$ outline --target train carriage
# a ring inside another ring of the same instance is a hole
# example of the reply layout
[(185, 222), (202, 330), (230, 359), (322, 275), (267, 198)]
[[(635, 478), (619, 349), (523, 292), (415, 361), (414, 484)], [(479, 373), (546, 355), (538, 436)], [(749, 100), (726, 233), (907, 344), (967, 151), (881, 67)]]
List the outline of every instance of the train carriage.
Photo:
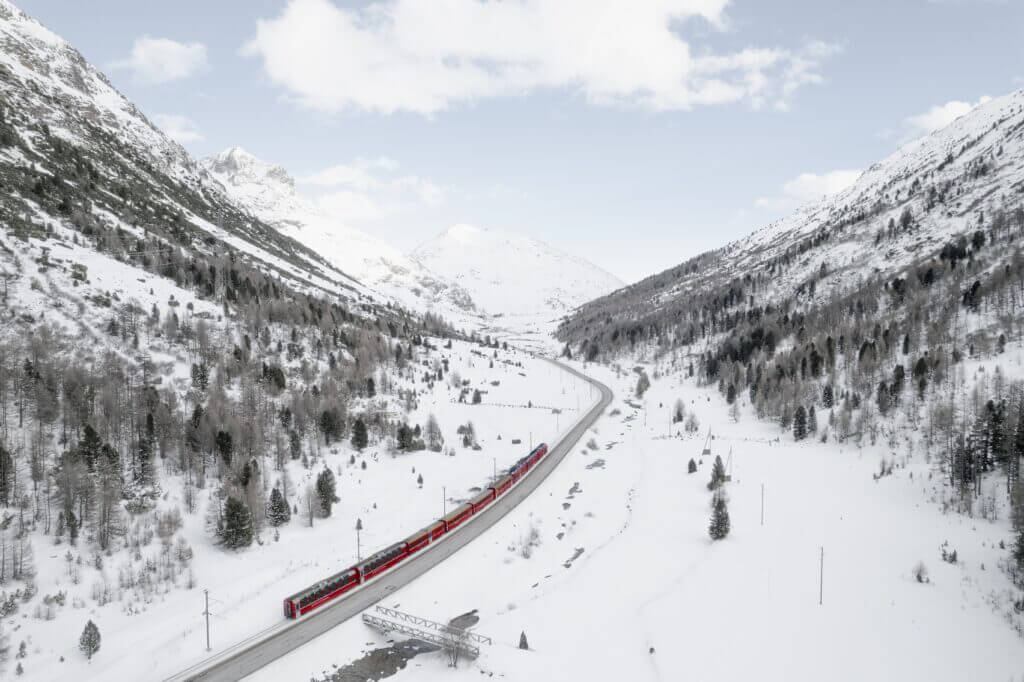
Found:
[(425, 547), (431, 542), (434, 531), (439, 527), (443, 528), (443, 524), (438, 522), (418, 531), (407, 538), (404, 542), (406, 546), (406, 552), (410, 555)]
[(471, 503), (466, 503), (457, 508), (457, 509), (443, 518), (446, 528), (446, 532), (450, 532), (469, 518), (473, 514), (473, 509)]
[(388, 569), (402, 560), (407, 556), (406, 543), (401, 542), (393, 545), (384, 550), (373, 555), (363, 562), (359, 567), (363, 580), (367, 580)]
[(338, 597), (342, 594), (360, 584), (360, 570), (356, 567), (351, 567), (309, 587), (284, 600), (284, 611), (285, 617), (294, 619)]
[(506, 475), (498, 480), (491, 488), (495, 491), (496, 497), (500, 496), (509, 490), (515, 481), (512, 475)]
[(482, 510), (496, 499), (494, 488), (488, 488), (482, 492), (470, 501), (473, 509), (473, 514), (479, 513)]

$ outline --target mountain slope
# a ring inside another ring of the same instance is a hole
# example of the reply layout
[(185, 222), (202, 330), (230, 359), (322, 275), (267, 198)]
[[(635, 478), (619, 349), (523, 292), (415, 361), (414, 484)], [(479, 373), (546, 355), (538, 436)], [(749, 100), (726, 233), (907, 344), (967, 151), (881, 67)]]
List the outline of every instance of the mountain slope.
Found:
[(473, 311), (473, 302), (467, 292), (431, 272), (381, 241), (365, 233), (347, 226), (340, 220), (328, 214), (296, 192), (294, 179), (281, 167), (262, 161), (240, 148), (234, 147), (202, 161), (201, 165), (226, 188), (229, 195), (240, 205), (281, 233), (302, 243), (323, 256), (331, 263), (367, 285), (411, 307), (424, 308), (438, 307), (446, 313), (454, 311), (469, 312)]
[(865, 171), (856, 182), (838, 194), (803, 207), (788, 216), (718, 250), (708, 252), (590, 304), (564, 328), (566, 336), (573, 336), (591, 321), (610, 315), (624, 320), (649, 313), (677, 317), (692, 306), (694, 294), (721, 296), (755, 295), (763, 303), (791, 300), (799, 305), (820, 304), (837, 295), (855, 290), (871, 278), (886, 278), (923, 259), (931, 258), (944, 243), (981, 228), (990, 228), (993, 213), (1019, 197), (1024, 183), (1024, 90), (986, 102), (943, 129), (911, 143)]
[(412, 259), (433, 271), (453, 279), (468, 291), (482, 308), (493, 314), (514, 318), (523, 318), (546, 322), (560, 317), (584, 302), (621, 286), (621, 280), (582, 259), (562, 252), (542, 242), (527, 237), (482, 229), (467, 225), (456, 225), (415, 249), (411, 255)]

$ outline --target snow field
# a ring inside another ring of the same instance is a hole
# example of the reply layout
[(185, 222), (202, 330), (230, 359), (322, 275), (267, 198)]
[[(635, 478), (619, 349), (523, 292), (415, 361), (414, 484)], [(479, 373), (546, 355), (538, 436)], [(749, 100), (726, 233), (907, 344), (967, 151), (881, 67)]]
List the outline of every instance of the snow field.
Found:
[[(996, 564), (1005, 553), (997, 544), (1009, 536), (1007, 523), (946, 513), (933, 500), (938, 484), (922, 451), (894, 453), (881, 441), (873, 448), (808, 440), (798, 443), (774, 424), (756, 422), (746, 405), (734, 424), (717, 391), (657, 378), (643, 400), (632, 397), (636, 375), (588, 365), (587, 370), (617, 391), (613, 409), (596, 425), (597, 452), (580, 445), (526, 502), (443, 565), (393, 595), (385, 605), (439, 621), (479, 608), (479, 631), (495, 639), (478, 660), (453, 673), (440, 653), (415, 657), (396, 679), (436, 680), (492, 674), (511, 680), (772, 680), (821, 679), (1024, 680), (1024, 645), (1005, 621), (997, 603), (1008, 582)], [(354, 619), (250, 678), (257, 681), (322, 675), (389, 641)], [(732, 448), (731, 482), (725, 484), (733, 530), (725, 541), (713, 543), (708, 539), (710, 458), (705, 458), (695, 475), (685, 473), (689, 457), (699, 458), (708, 426), (717, 435), (710, 448), (726, 460)], [(701, 432), (695, 437), (667, 437), (671, 409), (678, 396), (701, 421)], [(516, 551), (518, 539), (533, 525), (542, 537), (528, 560)], [(897, 460), (895, 473), (876, 481), (873, 476), (883, 455)], [(941, 561), (943, 542), (959, 553), (956, 565)], [(820, 547), (824, 547), (823, 605), (819, 605)], [(919, 561), (927, 567), (928, 583), (919, 583), (913, 572)], [(521, 630), (527, 633), (531, 652), (516, 649)], [(766, 489), (765, 526), (760, 526), (761, 484)], [(565, 564), (580, 546), (585, 551), (566, 569)], [(634, 411), (623, 399), (645, 406)]]

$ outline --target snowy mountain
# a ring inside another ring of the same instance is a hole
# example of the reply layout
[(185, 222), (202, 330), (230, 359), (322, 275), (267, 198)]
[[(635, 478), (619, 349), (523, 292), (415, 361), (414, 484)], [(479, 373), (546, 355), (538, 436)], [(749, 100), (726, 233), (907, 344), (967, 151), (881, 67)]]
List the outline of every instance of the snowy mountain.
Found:
[(151, 122), (72, 46), (5, 0), (0, 0), (0, 135), (0, 176), (9, 190), (0, 195), (0, 214), (9, 224), (23, 226), (22, 233), (51, 229), (61, 220), (70, 218), (76, 227), (96, 236), (112, 230), (118, 239), (101, 238), (100, 242), (113, 253), (132, 260), (129, 252), (142, 246), (133, 239), (150, 239), (166, 246), (217, 258), (231, 251), (246, 262), (307, 292), (330, 293), (355, 300), (373, 300), (373, 292), (310, 249), (240, 210), (201, 166)]
[(411, 255), (412, 259), (433, 271), (451, 278), (467, 290), (478, 304), (490, 313), (508, 318), (546, 322), (562, 316), (586, 301), (623, 286), (620, 280), (583, 259), (567, 254), (540, 241), (523, 236), (483, 229), (463, 224), (453, 226), (431, 240), (417, 247)]
[[(834, 196), (810, 204), (740, 240), (700, 256), (588, 304), (563, 327), (563, 337), (580, 340), (595, 333), (597, 319), (613, 326), (642, 318), (679, 320), (710, 301), (727, 301), (727, 307), (740, 311), (751, 294), (758, 305), (787, 304), (806, 309), (855, 292), (871, 283), (884, 283), (919, 265), (941, 266), (943, 247), (965, 254), (966, 244), (977, 230), (1001, 229), (1008, 219), (1019, 220), (1016, 208), (1024, 183), (1024, 90), (983, 103), (948, 126), (908, 144), (864, 172), (851, 186)], [(637, 333), (643, 335), (654, 328), (648, 326)]]
[(283, 234), (302, 243), (323, 256), (335, 266), (369, 286), (413, 308), (438, 308), (442, 313), (471, 312), (475, 306), (469, 294), (458, 286), (433, 273), (380, 240), (347, 225), (296, 192), (294, 180), (283, 167), (262, 161), (238, 146), (202, 161), (201, 165), (222, 184), (235, 202)]

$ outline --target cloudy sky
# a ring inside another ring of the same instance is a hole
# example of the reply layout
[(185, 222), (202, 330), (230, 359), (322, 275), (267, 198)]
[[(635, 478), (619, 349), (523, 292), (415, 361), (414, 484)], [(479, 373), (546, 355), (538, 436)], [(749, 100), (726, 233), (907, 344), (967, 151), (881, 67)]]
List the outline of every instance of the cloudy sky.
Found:
[(635, 280), (750, 232), (808, 200), (842, 188), (864, 168), (908, 141), (950, 121), (984, 98), (1024, 87), (1024, 3), (1007, 0), (458, 0), (177, 0), (171, 4), (125, 0), (14, 0), (18, 5), (74, 44), (157, 123), (199, 157), (236, 145), (284, 167), (299, 180), (299, 189), (353, 225), (406, 250), (456, 222), (528, 234), (591, 260), (625, 280)]

